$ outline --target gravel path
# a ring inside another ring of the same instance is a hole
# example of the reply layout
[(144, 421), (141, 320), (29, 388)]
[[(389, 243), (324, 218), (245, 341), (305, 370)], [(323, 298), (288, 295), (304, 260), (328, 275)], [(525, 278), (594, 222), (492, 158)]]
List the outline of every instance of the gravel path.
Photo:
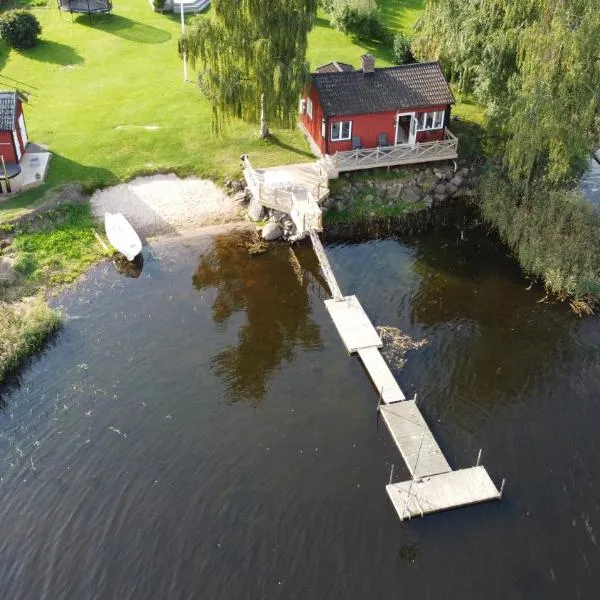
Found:
[(237, 220), (242, 217), (242, 207), (230, 198), (210, 180), (191, 178), (181, 179), (172, 174), (136, 178), (130, 182), (95, 192), (90, 201), (95, 215), (103, 220), (105, 212), (115, 213), (120, 212), (127, 218), (139, 234), (147, 237), (193, 230), (203, 226), (220, 224)]

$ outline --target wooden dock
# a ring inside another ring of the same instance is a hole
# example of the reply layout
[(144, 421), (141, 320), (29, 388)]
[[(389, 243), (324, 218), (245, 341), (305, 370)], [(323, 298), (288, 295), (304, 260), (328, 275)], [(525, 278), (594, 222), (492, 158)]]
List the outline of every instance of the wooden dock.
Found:
[(411, 400), (380, 407), (380, 413), (390, 432), (413, 478), (419, 478), (449, 472), (451, 469), (415, 402)]
[(401, 520), (467, 505), (501, 498), (502, 489), (498, 490), (482, 465), (454, 471), (448, 463), (414, 400), (407, 400), (380, 352), (382, 340), (356, 296), (343, 296), (324, 249), (316, 232), (312, 228), (309, 232), (317, 257), (334, 298), (325, 300), (325, 305), (348, 352), (358, 354), (380, 397), (377, 407), (393, 438), (411, 474), (411, 480), (393, 484), (391, 478), (386, 490)]
[(380, 337), (361, 305), (356, 296), (347, 296), (340, 300), (333, 299), (325, 301), (325, 305), (349, 353), (357, 352), (359, 349), (374, 348), (378, 348), (382, 346), (382, 342)]
[(399, 402), (405, 400), (405, 397), (378, 348), (375, 347), (359, 348), (358, 353), (374, 385), (380, 396), (383, 403), (388, 404)]
[(388, 485), (386, 490), (400, 520), (483, 502), (501, 499), (501, 493), (494, 484), (483, 466), (476, 466), (471, 468), (452, 471), (436, 475)]

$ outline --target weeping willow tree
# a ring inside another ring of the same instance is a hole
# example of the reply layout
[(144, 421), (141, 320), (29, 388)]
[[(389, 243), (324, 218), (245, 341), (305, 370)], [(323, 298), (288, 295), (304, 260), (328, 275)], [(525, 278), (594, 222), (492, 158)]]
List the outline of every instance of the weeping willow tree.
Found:
[(239, 118), (250, 123), (260, 123), (260, 137), (268, 136), (268, 124), (284, 127), (292, 127), (296, 121), (299, 95), (309, 76), (309, 66), (306, 60), (307, 38), (315, 20), (317, 0), (212, 0), (213, 13), (211, 18), (197, 17), (179, 41), (179, 53), (188, 57), (193, 68), (200, 67), (198, 79), (202, 93), (212, 104), (214, 128), (218, 133), (230, 118)]
[(521, 264), (530, 274), (541, 277), (550, 291), (596, 301), (600, 300), (600, 218), (581, 199), (576, 190), (576, 183), (592, 150), (600, 146), (600, 12), (597, 0), (428, 0), (413, 50), (420, 59), (440, 59), (462, 91), (473, 93), (486, 110), (488, 135), (486, 172), (481, 189), (483, 213), (512, 247)]

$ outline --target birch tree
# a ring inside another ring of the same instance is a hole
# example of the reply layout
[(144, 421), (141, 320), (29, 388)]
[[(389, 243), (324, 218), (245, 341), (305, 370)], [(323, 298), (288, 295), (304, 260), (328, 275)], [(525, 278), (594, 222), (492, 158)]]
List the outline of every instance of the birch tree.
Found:
[(307, 38), (315, 20), (317, 0), (212, 0), (213, 10), (211, 16), (197, 16), (179, 42), (179, 55), (186, 54), (193, 69), (199, 66), (198, 81), (202, 94), (212, 103), (213, 127), (218, 133), (231, 118), (238, 118), (251, 123), (260, 123), (259, 134), (262, 139), (269, 134), (268, 126), (292, 127), (296, 120), (300, 93), (309, 76), (309, 66), (306, 60)]

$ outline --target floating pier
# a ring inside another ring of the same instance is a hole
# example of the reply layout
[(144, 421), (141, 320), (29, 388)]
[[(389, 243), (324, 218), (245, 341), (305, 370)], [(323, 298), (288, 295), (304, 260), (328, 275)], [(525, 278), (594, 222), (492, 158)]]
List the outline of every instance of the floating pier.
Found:
[(309, 232), (317, 257), (334, 298), (325, 300), (325, 305), (349, 354), (357, 353), (379, 395), (378, 411), (388, 428), (411, 475), (411, 480), (392, 484), (392, 476), (386, 490), (400, 520), (487, 501), (500, 499), (503, 491), (497, 489), (484, 467), (478, 464), (472, 468), (452, 470), (415, 401), (407, 400), (380, 352), (382, 340), (356, 296), (343, 296), (317, 232), (313, 228)]

